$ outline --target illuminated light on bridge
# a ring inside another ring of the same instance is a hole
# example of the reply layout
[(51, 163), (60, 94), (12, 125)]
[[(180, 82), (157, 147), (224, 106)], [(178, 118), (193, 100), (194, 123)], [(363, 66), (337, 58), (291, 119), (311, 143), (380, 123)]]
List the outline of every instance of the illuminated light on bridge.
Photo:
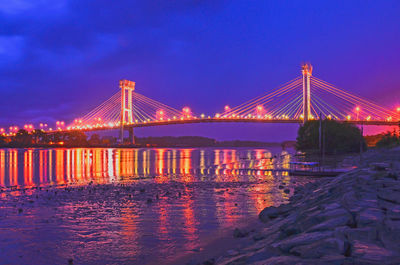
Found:
[(355, 109), (356, 115), (356, 119), (358, 122), (359, 119), (360, 107), (357, 106)]
[(264, 106), (260, 105), (259, 104), (256, 108), (256, 114), (259, 116), (263, 115), (265, 111)]
[(230, 109), (229, 105), (226, 105), (224, 108), (225, 111), (229, 111)]
[(182, 111), (187, 118), (190, 118), (192, 115), (191, 109), (188, 107), (184, 107), (182, 110)]

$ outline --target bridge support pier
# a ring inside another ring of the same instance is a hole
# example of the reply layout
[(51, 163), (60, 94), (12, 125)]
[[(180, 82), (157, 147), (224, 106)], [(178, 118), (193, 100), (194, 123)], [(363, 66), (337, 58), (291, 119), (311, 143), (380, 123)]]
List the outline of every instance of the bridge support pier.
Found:
[(309, 64), (305, 64), (302, 66), (303, 84), (303, 124), (307, 122), (311, 117), (311, 95), (310, 80), (312, 73), (312, 66)]
[(131, 127), (128, 129), (129, 135), (129, 144), (133, 144), (134, 146), (135, 142), (135, 139), (134, 134), (133, 127)]

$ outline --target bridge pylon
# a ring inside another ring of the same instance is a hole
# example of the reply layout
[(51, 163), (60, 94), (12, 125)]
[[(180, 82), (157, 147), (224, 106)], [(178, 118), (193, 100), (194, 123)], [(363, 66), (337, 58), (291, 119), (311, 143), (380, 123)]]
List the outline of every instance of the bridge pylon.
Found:
[[(121, 89), (121, 119), (120, 123), (121, 131), (121, 143), (123, 143), (124, 137), (124, 125), (128, 125), (133, 123), (133, 118), (132, 97), (132, 93), (135, 89), (135, 82), (124, 79), (119, 81), (119, 85)], [(133, 128), (130, 128), (129, 131), (130, 140), (131, 144), (135, 144), (134, 136), (133, 132)]]
[(312, 73), (312, 65), (308, 63), (302, 65), (303, 85), (303, 124), (309, 120), (311, 115), (311, 103), (310, 105), (311, 99), (311, 90), (310, 81)]

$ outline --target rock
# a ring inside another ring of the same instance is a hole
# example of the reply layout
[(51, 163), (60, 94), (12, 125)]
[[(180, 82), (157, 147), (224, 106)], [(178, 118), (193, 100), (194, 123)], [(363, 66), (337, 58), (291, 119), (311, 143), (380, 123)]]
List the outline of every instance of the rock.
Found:
[(400, 204), (400, 194), (398, 192), (380, 191), (377, 196), (378, 196), (378, 198), (386, 201), (398, 204)]
[(326, 264), (337, 265), (350, 264), (354, 264), (351, 258), (345, 257), (346, 256), (335, 254), (331, 254), (333, 255), (327, 255), (322, 257), (317, 260), (314, 264), (319, 264), (323, 265)]
[(327, 211), (336, 209), (342, 206), (339, 203), (335, 202), (333, 203), (327, 204), (322, 206), (324, 209), (325, 210)]
[(213, 258), (208, 260), (207, 259), (204, 263), (203, 261), (203, 265), (214, 265), (215, 263), (215, 259)]
[(387, 213), (386, 214), (387, 218), (391, 219), (392, 220), (400, 220), (400, 205), (392, 205), (394, 206), (386, 209)]
[(327, 220), (312, 227), (308, 229), (309, 232), (320, 231), (328, 230), (332, 230), (337, 227), (340, 226), (353, 226), (353, 219), (351, 215), (349, 214), (345, 214), (347, 215), (338, 216)]
[(295, 247), (290, 250), (290, 253), (303, 258), (318, 258), (329, 255), (344, 255), (350, 246), (348, 242), (341, 240), (337, 238), (327, 238), (307, 245), (303, 245)]
[(372, 170), (380, 171), (384, 171), (390, 168), (390, 164), (386, 163), (372, 163), (371, 162), (370, 167)]
[(266, 236), (260, 233), (257, 234), (252, 237), (254, 241), (258, 241), (263, 239), (267, 237)]
[(357, 227), (362, 227), (367, 225), (371, 223), (378, 223), (382, 222), (385, 216), (383, 211), (381, 209), (377, 208), (368, 208), (359, 212), (356, 216), (356, 221)]
[(277, 208), (273, 206), (266, 208), (259, 213), (259, 219), (263, 222), (265, 223), (273, 219), (277, 218), (279, 216), (279, 212)]
[(234, 250), (228, 250), (227, 253), (229, 256), (235, 256), (239, 254), (239, 252)]
[(379, 228), (378, 235), (380, 240), (385, 248), (400, 253), (400, 245), (398, 242), (398, 241), (400, 237), (400, 231), (398, 230), (393, 231), (386, 228), (381, 228), (380, 230)]
[(270, 247), (265, 247), (260, 250), (256, 251), (256, 252), (249, 255), (246, 261), (248, 263), (253, 263), (267, 260), (268, 259), (275, 256), (280, 256), (282, 253), (277, 249)]
[(394, 264), (397, 263), (393, 260), (399, 258), (397, 254), (394, 252), (386, 249), (373, 243), (369, 243), (360, 241), (354, 241), (352, 247), (352, 256), (356, 258), (360, 261), (369, 262), (377, 262), (381, 264), (388, 264), (390, 261), (390, 264)]
[(256, 263), (261, 265), (262, 264), (284, 265), (299, 264), (297, 265), (304, 264), (308, 264), (305, 262), (300, 262), (302, 261), (300, 258), (291, 256), (273, 256), (275, 257), (268, 258), (268, 259), (261, 262), (262, 263)]
[(279, 242), (272, 244), (273, 247), (277, 247), (281, 250), (285, 252), (287, 252), (292, 248), (296, 246), (304, 245), (313, 243), (313, 242), (326, 238), (330, 237), (334, 234), (333, 233), (332, 231), (326, 231), (322, 232), (319, 232), (303, 233), (296, 235), (293, 236)]
[(249, 233), (238, 228), (235, 228), (233, 233), (233, 237), (236, 238), (242, 238), (247, 236), (248, 234)]

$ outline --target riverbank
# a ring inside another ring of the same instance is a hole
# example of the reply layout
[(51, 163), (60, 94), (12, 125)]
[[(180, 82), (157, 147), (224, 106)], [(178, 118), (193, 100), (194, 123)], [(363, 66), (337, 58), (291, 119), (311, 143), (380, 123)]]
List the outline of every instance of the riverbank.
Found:
[[(258, 216), (263, 226), (243, 229), (236, 229), (231, 236), (232, 241), (236, 241), (236, 247), (206, 258), (205, 264), (400, 264), (400, 148), (389, 150), (372, 150), (364, 154), (360, 164), (359, 157), (348, 158), (346, 163), (358, 164), (358, 168), (334, 178), (323, 178), (296, 189), (288, 204), (265, 208)], [(195, 257), (185, 263), (195, 263)]]

